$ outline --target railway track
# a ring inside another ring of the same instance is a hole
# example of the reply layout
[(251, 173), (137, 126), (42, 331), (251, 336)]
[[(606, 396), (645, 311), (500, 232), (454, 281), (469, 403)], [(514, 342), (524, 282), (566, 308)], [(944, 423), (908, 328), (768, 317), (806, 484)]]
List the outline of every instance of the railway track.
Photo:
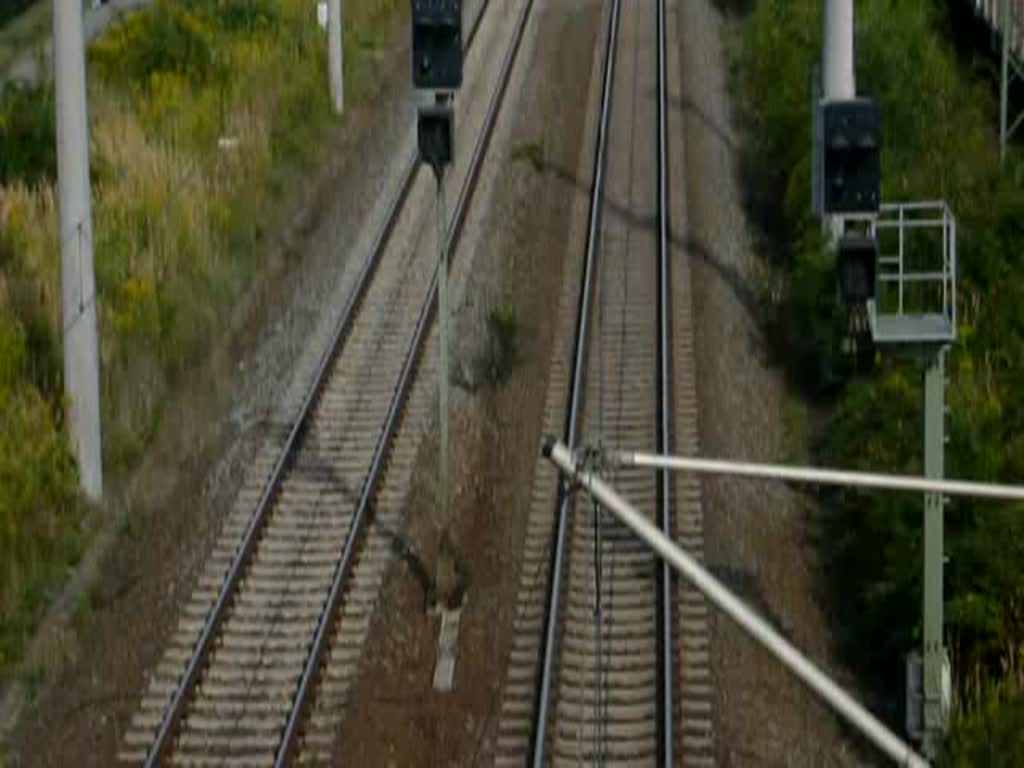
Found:
[[(616, 764), (621, 765), (713, 765), (707, 609), (700, 595), (676, 583), (655, 556), (609, 515), (580, 503), (546, 471), (536, 473), (497, 749), (498, 765)], [(667, 0), (622, 3), (612, 0), (609, 12), (589, 214), (579, 287), (575, 290), (576, 322), (574, 335), (554, 351), (545, 428), (562, 433), (568, 445), (639, 446), (666, 452), (674, 446), (696, 447), (696, 402), (687, 269), (671, 269), (669, 180), (672, 166), (668, 151)], [(694, 478), (621, 472), (613, 481), (636, 506), (692, 551), (702, 553), (700, 485)], [(569, 290), (563, 297), (562, 317), (572, 302)]]
[[(411, 474), (416, 440), (394, 441), (399, 424), (420, 433), (434, 411), (428, 397), (409, 395), (419, 374), (429, 378), (436, 356), (424, 352), (431, 335), (437, 277), (435, 250), (421, 241), (431, 216), (403, 216), (412, 198), (428, 201), (429, 183), (413, 158), (408, 164), (384, 224), (357, 279), (295, 423), (279, 456), (262, 452), (234, 506), (125, 737), (119, 760), (132, 763), (190, 765), (251, 765), (322, 764), (330, 761), (339, 718), (361, 654), (392, 545), (383, 531), (399, 529), (403, 491)], [(453, 257), (533, 2), (523, 0), (510, 42), (468, 161), (456, 164), (454, 178), (462, 180), (448, 228), (449, 248)], [(482, 0), (466, 41), (467, 50), (474, 43), (489, 4)], [(483, 75), (471, 88), (486, 89)], [(374, 526), (366, 525), (372, 505)]]

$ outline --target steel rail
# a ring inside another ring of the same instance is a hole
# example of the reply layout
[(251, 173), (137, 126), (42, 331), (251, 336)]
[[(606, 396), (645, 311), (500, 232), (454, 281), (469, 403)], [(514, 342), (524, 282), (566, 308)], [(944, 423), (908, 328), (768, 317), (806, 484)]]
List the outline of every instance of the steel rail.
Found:
[[(608, 26), (600, 115), (594, 158), (594, 179), (591, 191), (587, 236), (576, 322), (576, 329), (564, 432), (565, 442), (572, 447), (576, 444), (583, 387), (591, 297), (603, 202), (608, 128), (610, 117), (619, 21), (620, 1), (613, 0)], [(531, 761), (532, 768), (541, 768), (544, 762), (547, 728), (559, 618), (561, 591), (564, 567), (566, 534), (570, 499), (563, 481), (559, 479), (555, 508), (554, 535), (549, 567), (548, 592), (545, 610), (544, 633), (540, 651), (541, 656), (530, 741)]]
[[(419, 168), (418, 153), (414, 151), (403, 172), (398, 193), (390, 206), (369, 254), (348, 297), (315, 372), (309, 389), (244, 534), (243, 538), (196, 644), (195, 649), (166, 710), (145, 762), (146, 768), (157, 768), (170, 749), (193, 688), (208, 659), (213, 639), (218, 636), (243, 574), (251, 560), (275, 499), (285, 476), (291, 467), (334, 362), (341, 349), (411, 190)], [(490, 0), (483, 0), (463, 49), (468, 51), (477, 33)]]
[[(341, 559), (336, 567), (325, 609), (321, 615), (275, 761), (275, 768), (284, 768), (293, 757), (298, 747), (300, 729), (316, 688), (324, 657), (354, 557), (355, 548), (382, 475), (391, 443), (398, 428), (403, 406), (411, 389), (416, 369), (425, 349), (431, 322), (436, 314), (439, 265), (435, 270), (389, 408), (383, 428), (374, 451), (371, 467), (363, 486)], [(500, 72), (498, 85), (489, 101), (483, 127), (472, 154), (467, 177), (461, 188), (451, 224), (446, 234), (446, 250), (450, 254), (449, 268), (455, 256), (472, 195), (475, 189), (500, 111), (534, 0), (525, 0)]]
[[(657, 47), (657, 216), (658, 236), (657, 247), (658, 269), (657, 324), (657, 451), (663, 454), (670, 454), (672, 445), (671, 332), (671, 268), (668, 244), (669, 216), (667, 184), (668, 158), (666, 119), (667, 105), (665, 0), (657, 0), (656, 23)], [(673, 764), (673, 667), (672, 599), (673, 579), (669, 564), (663, 560), (656, 568), (656, 604), (658, 671), (657, 681), (658, 743), (658, 765), (668, 768)], [(669, 472), (662, 470), (658, 472), (656, 492), (656, 515), (661, 531), (672, 539), (672, 499)]]

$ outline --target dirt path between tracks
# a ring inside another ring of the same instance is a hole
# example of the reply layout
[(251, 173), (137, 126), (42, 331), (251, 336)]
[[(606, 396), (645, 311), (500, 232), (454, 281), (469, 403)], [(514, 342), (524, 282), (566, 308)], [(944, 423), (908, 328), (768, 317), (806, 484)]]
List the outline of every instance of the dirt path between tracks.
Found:
[[(806, 409), (787, 390), (782, 374), (767, 362), (766, 342), (758, 326), (754, 252), (742, 204), (742, 192), (738, 178), (737, 137), (733, 128), (722, 34), (729, 24), (716, 0), (690, 0), (678, 3), (683, 100), (674, 107), (683, 111), (691, 261), (694, 280), (694, 323), (697, 354), (701, 452), (707, 456), (766, 461), (791, 461), (805, 456), (800, 423), (807, 419)], [(851, 682), (836, 662), (828, 627), (827, 609), (818, 597), (822, 575), (814, 541), (816, 530), (813, 507), (801, 496), (780, 486), (718, 479), (705, 482), (705, 526), (707, 565), (796, 644), (845, 683)], [(794, 677), (728, 620), (716, 614), (712, 645), (716, 695), (716, 739), (720, 766), (807, 766), (863, 764), (867, 762), (855, 738)]]
[[(486, 317), (496, 305), (510, 310), (519, 330), (521, 364), (499, 383), (476, 382), (476, 392), (461, 391), (453, 414), (454, 518), (451, 537), (469, 588), (462, 616), (454, 692), (440, 694), (432, 689), (439, 618), (426, 614), (424, 589), (412, 570), (401, 562), (393, 566), (384, 587), (365, 653), (349, 699), (352, 703), (336, 748), (337, 765), (398, 766), (471, 766), (492, 764), (519, 577), (518, 569), (540, 436), (550, 357), (574, 196), (588, 193), (575, 181), (586, 114), (594, 47), (601, 17), (600, 0), (537, 0), (489, 158), (503, 179), (491, 198), (476, 200), (486, 238), (464, 243), (461, 247), (484, 249), (457, 317), (458, 331), (472, 340), (459, 346), (456, 378), (462, 377), (486, 340)], [(439, 542), (425, 500), (435, 471), (435, 440), (425, 440), (416, 472), (423, 488), (411, 491), (405, 536), (421, 560), (432, 567)]]

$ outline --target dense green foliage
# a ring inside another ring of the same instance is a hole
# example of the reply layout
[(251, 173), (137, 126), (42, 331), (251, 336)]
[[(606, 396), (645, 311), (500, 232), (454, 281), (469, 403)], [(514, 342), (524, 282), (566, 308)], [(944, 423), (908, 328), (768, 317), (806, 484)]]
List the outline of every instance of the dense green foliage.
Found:
[[(1024, 170), (1014, 155), (1003, 170), (999, 167), (996, 114), (990, 84), (973, 82), (953, 53), (947, 36), (946, 3), (866, 0), (857, 3), (857, 91), (878, 98), (884, 107), (883, 200), (946, 199), (959, 220), (959, 340), (948, 356), (950, 417), (947, 474), (981, 480), (1019, 481), (1024, 475)], [(922, 464), (921, 361), (895, 360), (890, 353), (874, 355), (874, 370), (860, 373), (854, 361), (840, 352), (846, 317), (836, 304), (833, 261), (810, 214), (810, 81), (820, 47), (820, 3), (815, 0), (761, 0), (732, 41), (751, 208), (760, 221), (779, 301), (765, 301), (767, 325), (795, 383), (829, 409), (831, 420), (818, 445), (819, 459), (844, 466), (920, 473)], [(921, 595), (921, 500), (913, 497), (834, 493), (822, 499), (827, 518), (824, 545), (842, 637), (851, 650), (850, 657), (894, 705), (901, 697), (893, 686), (902, 676), (902, 656), (918, 642)], [(961, 693), (967, 678), (1000, 678), (1024, 645), (1024, 509), (957, 500), (947, 512), (947, 633)], [(1019, 710), (1010, 709), (1002, 728), (1020, 720)], [(1018, 763), (1024, 755), (1019, 735), (1014, 741)]]
[(0, 146), (3, 150), (0, 154), (0, 184), (7, 184), (17, 179), (31, 183), (54, 178), (56, 174), (56, 150), (53, 88), (51, 84), (35, 87), (7, 84), (0, 93)]
[[(44, 604), (44, 586), (62, 574), (65, 562), (76, 557), (79, 550), (79, 531), (80, 511), (76, 497), (77, 480), (73, 461), (56, 423), (60, 416), (54, 405), (31, 384), (29, 338), (23, 327), (0, 307), (0, 490), (0, 595), (0, 607), (18, 605), (28, 618), (36, 617)], [(27, 621), (10, 621), (8, 611), (4, 609), (0, 623), (0, 670), (13, 659), (27, 625)]]
[(159, 73), (171, 73), (187, 77), (200, 84), (209, 80), (213, 70), (216, 30), (208, 25), (208, 19), (190, 12), (187, 5), (160, 1), (149, 12), (133, 15), (113, 29), (101, 43), (93, 47), (92, 60), (99, 74), (108, 79), (116, 79), (131, 84), (147, 85), (152, 76)]
[(38, 0), (0, 0), (0, 24), (5, 23), (15, 17), (31, 5)]
[(146, 88), (154, 75), (171, 74), (183, 76), (200, 85), (208, 83), (212, 79), (226, 81), (230, 74), (230, 53), (223, 48), (223, 35), (267, 33), (282, 22), (282, 12), (278, 5), (267, 0), (188, 0), (184, 2), (170, 2), (158, 0), (149, 12), (132, 16), (120, 24), (93, 49), (92, 61), (103, 77)]
[(985, 690), (966, 712), (958, 713), (942, 756), (941, 764), (953, 768), (973, 768), (980, 765), (989, 768), (1010, 768), (1020, 765), (1022, 752), (1021, 742), (1024, 737), (1024, 694), (1018, 674), (1012, 672), (1004, 683), (986, 686)]
[[(105, 463), (108, 481), (129, 472), (145, 449), (178, 382), (210, 353), (211, 339), (223, 334), (237, 301), (260, 268), (264, 231), (279, 222), (286, 179), (309, 171), (331, 117), (326, 82), (326, 41), (309, 0), (156, 0), (151, 6), (127, 16), (89, 46), (89, 97), (93, 219), (101, 361), (101, 396)], [(53, 170), (54, 158), (52, 90), (7, 90), (0, 101), (0, 673), (7, 673), (52, 590), (78, 556), (96, 520), (77, 498), (77, 478), (63, 426), (59, 251)], [(402, 5), (398, 0), (353, 0), (347, 4), (346, 86), (350, 105), (365, 100), (374, 86), (370, 64)]]

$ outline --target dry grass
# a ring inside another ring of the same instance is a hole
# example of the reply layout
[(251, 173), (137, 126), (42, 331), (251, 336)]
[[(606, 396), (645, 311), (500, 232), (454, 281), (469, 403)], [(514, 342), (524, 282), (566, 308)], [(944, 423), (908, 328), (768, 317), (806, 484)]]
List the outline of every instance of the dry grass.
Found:
[[(158, 0), (151, 9), (133, 15), (94, 44), (90, 51), (90, 109), (94, 244), (99, 313), (105, 464), (116, 473), (129, 471), (145, 449), (178, 378), (204, 358), (211, 338), (221, 332), (236, 300), (259, 269), (261, 222), (274, 219), (283, 169), (307, 166), (317, 157), (319, 139), (331, 119), (327, 97), (325, 39), (308, 0), (234, 3), (242, 16), (223, 15), (230, 2)], [(46, 590), (61, 580), (65, 565), (79, 555), (82, 507), (76, 496), (76, 476), (61, 423), (59, 251), (54, 186), (14, 182), (0, 188), (0, 586), (0, 674), (17, 658), (20, 644), (45, 602)], [(397, 0), (348, 0), (347, 13), (346, 88), (350, 104), (371, 97), (370, 72), (381, 45), (404, 4)], [(196, 61), (206, 62), (200, 74), (192, 68)]]

